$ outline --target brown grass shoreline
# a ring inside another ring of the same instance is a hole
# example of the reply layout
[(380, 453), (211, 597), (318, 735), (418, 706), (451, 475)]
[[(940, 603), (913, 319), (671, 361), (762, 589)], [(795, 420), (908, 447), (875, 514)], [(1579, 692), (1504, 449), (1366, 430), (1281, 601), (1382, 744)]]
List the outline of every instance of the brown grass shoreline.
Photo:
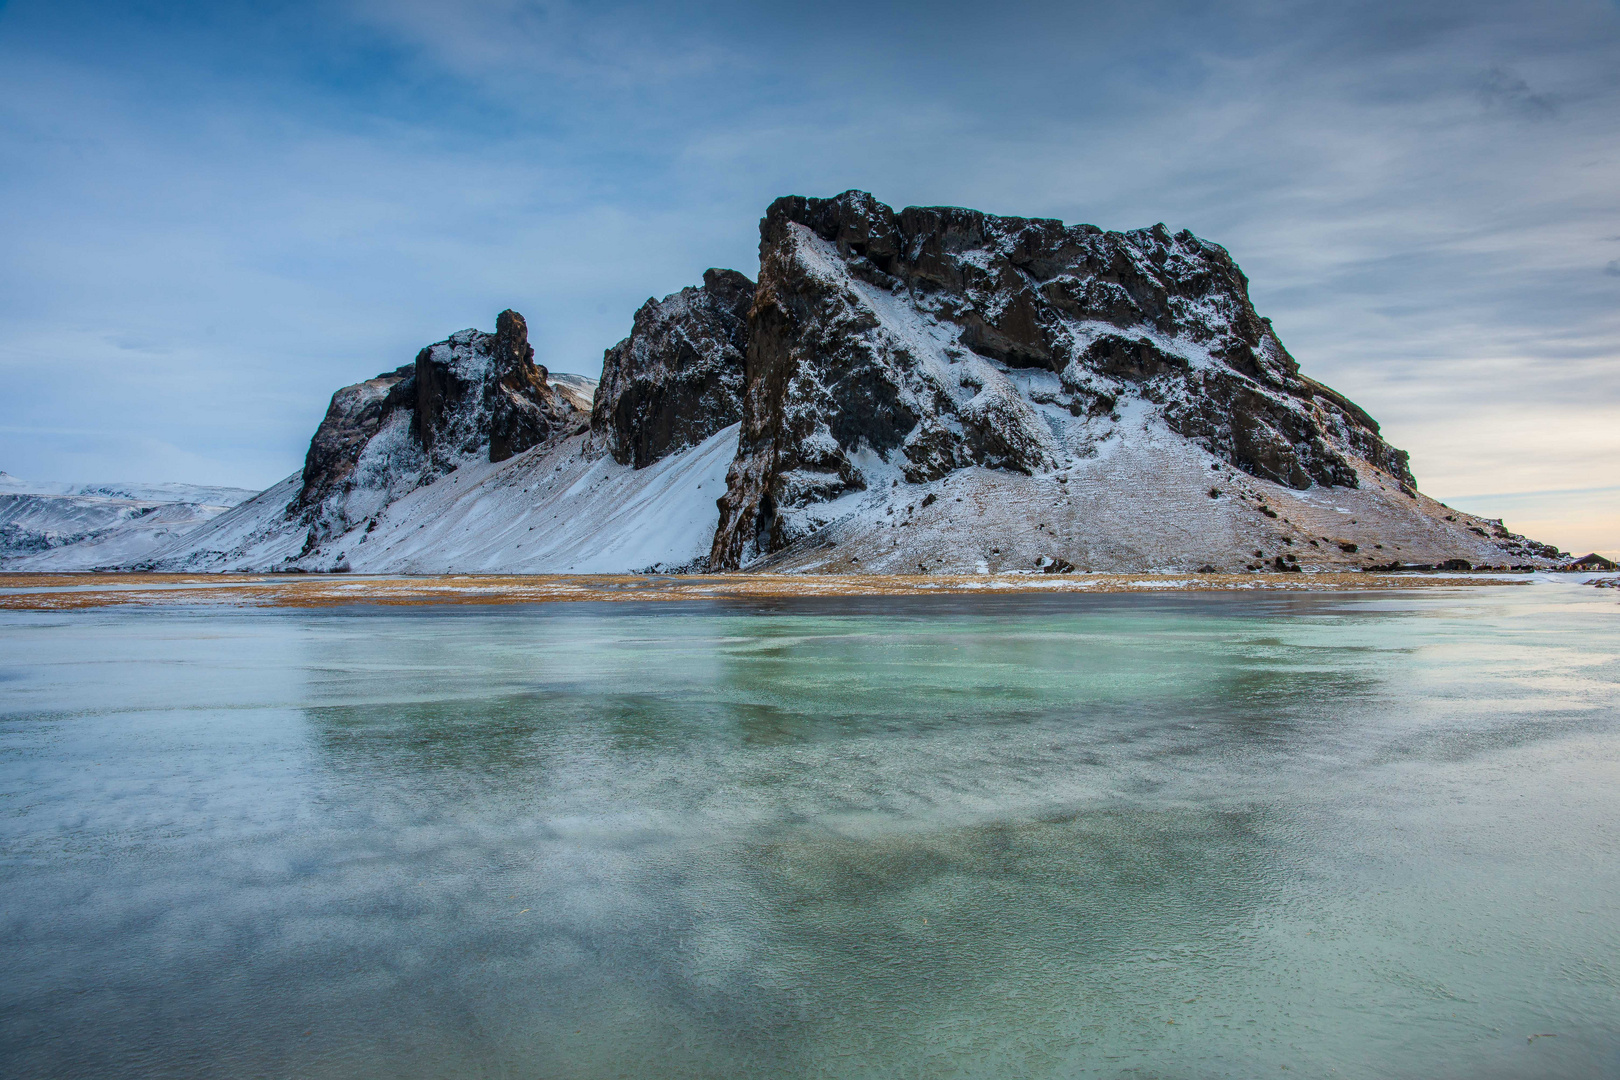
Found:
[(502, 605), (566, 602), (649, 602), (837, 597), (934, 596), (1251, 591), (1354, 591), (1523, 584), (1501, 576), (1371, 573), (972, 575), (808, 575), (746, 574), (671, 576), (601, 575), (442, 575), (420, 576), (92, 573), (0, 573), (0, 609), (54, 611), (123, 606), (150, 607), (192, 606), (310, 608), (364, 605)]

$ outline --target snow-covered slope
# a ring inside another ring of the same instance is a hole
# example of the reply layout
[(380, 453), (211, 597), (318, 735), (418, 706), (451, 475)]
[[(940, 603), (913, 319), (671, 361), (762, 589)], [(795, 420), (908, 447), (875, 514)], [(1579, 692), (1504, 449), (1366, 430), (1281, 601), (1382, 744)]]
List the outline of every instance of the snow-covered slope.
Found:
[(715, 508), (736, 443), (735, 425), (690, 448), (669, 455), (640, 470), (585, 452), (584, 436), (573, 437), (552, 448), (539, 448), (502, 463), (471, 465), (399, 500), (378, 517), (375, 529), (351, 531), (338, 545), (337, 560), (358, 572), (617, 572), (690, 566), (707, 555), (717, 518)]
[[(734, 454), (746, 327), (740, 322), (753, 282), (731, 271), (709, 271), (705, 284), (643, 306), (630, 336), (608, 351), (614, 385), (603, 391), (579, 376), (555, 377), (533, 364), (521, 315), (502, 313), (495, 336), (467, 330), (420, 352), (415, 363), (336, 392), (312, 443), (305, 470), (146, 559), (144, 567), (166, 570), (276, 570), (406, 572), (616, 572), (701, 565), (711, 545), (726, 468)], [(502, 408), (527, 418), (526, 449), (510, 438), (501, 449)], [(600, 427), (586, 434), (588, 415), (576, 404), (587, 387), (603, 406)], [(515, 387), (523, 399), (513, 407), (509, 392)]]
[(79, 570), (127, 565), (136, 562), (254, 495), (250, 490), (177, 484), (119, 484), (28, 482), (0, 472), (0, 570)]
[(127, 568), (169, 571), (257, 571), (290, 568), (305, 546), (308, 528), (299, 519), (297, 498), (303, 486), (302, 475), (296, 473), (245, 502), (151, 552)]
[(497, 462), (471, 462), (386, 506), (374, 517), (329, 540), (317, 553), (301, 554), (303, 533), (285, 528), (288, 508), (296, 497), (298, 477), (292, 477), (151, 560), (154, 568), (170, 570), (262, 570), (294, 566), (315, 570), (415, 573), (488, 572), (619, 572), (686, 567), (705, 559), (713, 538), (717, 499), (737, 443), (735, 424), (695, 446), (667, 456), (642, 469), (616, 463), (610, 456), (588, 453), (583, 434)]

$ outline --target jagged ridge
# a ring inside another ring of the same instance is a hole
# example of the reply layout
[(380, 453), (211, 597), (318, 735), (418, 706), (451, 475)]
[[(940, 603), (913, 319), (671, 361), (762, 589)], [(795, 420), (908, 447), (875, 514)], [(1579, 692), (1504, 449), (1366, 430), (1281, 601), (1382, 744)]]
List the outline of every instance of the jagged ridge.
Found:
[(780, 198), (762, 219), (759, 283), (727, 269), (637, 311), (629, 336), (607, 350), (586, 423), (586, 378), (554, 385), (533, 358), (522, 316), (504, 311), (493, 335), (469, 329), (421, 351), (414, 363), (336, 393), (300, 474), (207, 525), (154, 563), (174, 568), (633, 570), (649, 566), (890, 571), (1113, 570), (1382, 565), (1393, 562), (1543, 565), (1559, 553), (1510, 533), (1499, 523), (1456, 513), (1417, 493), (1405, 453), (1387, 444), (1370, 415), (1305, 375), (1249, 301), (1246, 278), (1222, 247), (1160, 227), (1123, 233), (946, 207), (894, 211), (861, 192), (830, 199)]
[[(742, 442), (713, 552), (715, 565), (738, 566), (796, 540), (793, 511), (867, 486), (853, 458), (864, 447), (889, 459), (898, 451), (907, 482), (922, 483), (973, 465), (1032, 473), (1093, 450), (1126, 397), (1151, 402), (1170, 428), (1255, 477), (1295, 487), (1358, 485), (1354, 457), (1413, 487), (1406, 454), (1384, 443), (1372, 418), (1338, 394), (1300, 375), (1297, 364), (1249, 301), (1246, 279), (1224, 249), (1184, 231), (1173, 236), (1161, 225), (1124, 234), (1042, 219), (1005, 218), (957, 208), (908, 208), (898, 214), (861, 191), (830, 199), (780, 198), (761, 222), (761, 278), (753, 312)], [(1017, 380), (1014, 371), (1049, 376)]]

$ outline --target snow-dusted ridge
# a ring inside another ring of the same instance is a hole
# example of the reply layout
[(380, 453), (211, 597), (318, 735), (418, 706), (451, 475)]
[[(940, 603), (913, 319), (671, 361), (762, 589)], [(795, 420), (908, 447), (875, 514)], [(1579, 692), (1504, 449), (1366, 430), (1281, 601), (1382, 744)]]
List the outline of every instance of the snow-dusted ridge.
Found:
[(0, 569), (15, 571), (84, 570), (131, 565), (255, 494), (238, 488), (167, 483), (159, 484), (29, 482), (0, 471)]
[[(760, 280), (711, 268), (703, 283), (641, 306), (628, 337), (606, 351), (601, 379), (552, 374), (535, 362), (522, 315), (502, 311), (494, 333), (466, 329), (426, 348), (411, 363), (335, 392), (300, 472), (238, 505), (212, 505), (166, 523), (179, 498), (145, 512), (154, 527), (74, 541), (11, 556), (7, 568), (121, 567), (163, 570), (413, 573), (601, 573), (698, 569), (854, 573), (1205, 572), (1374, 569), (1400, 565), (1546, 567), (1568, 556), (1421, 495), (1406, 460), (1361, 408), (1305, 375), (1249, 301), (1246, 279), (1223, 248), (1162, 226), (1126, 233), (949, 208), (890, 209), (861, 192), (830, 199), (777, 199), (761, 222)], [(151, 496), (153, 491), (8, 493), (0, 476), (0, 500)]]
[[(761, 272), (750, 320), (749, 392), (711, 563), (713, 568), (965, 573), (1046, 567), (1103, 570), (1363, 569), (1390, 563), (1544, 565), (1560, 553), (1424, 498), (1417, 490), (1404, 453), (1384, 441), (1375, 422), (1346, 398), (1305, 377), (1248, 298), (1247, 281), (1223, 248), (1161, 226), (1125, 233), (948, 208), (890, 209), (862, 192), (848, 192), (834, 199), (777, 199), (761, 224)], [(1338, 497), (1345, 514), (1317, 512), (1324, 491)]]

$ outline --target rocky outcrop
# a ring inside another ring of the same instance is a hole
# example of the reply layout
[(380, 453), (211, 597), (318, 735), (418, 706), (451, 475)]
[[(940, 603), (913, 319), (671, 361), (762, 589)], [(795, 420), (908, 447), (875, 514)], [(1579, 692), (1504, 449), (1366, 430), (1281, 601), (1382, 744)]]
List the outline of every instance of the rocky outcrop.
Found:
[(546, 368), (535, 365), (524, 318), (510, 309), (498, 315), (495, 335), (468, 329), (421, 350), (414, 363), (415, 415), (413, 430), (434, 467), (444, 472), (473, 456), (486, 453), (489, 461), (501, 461), (562, 433), (579, 429), (581, 419), (568, 397), (548, 385)]
[(1358, 460), (1412, 489), (1406, 455), (1384, 442), (1371, 418), (1340, 395), (1300, 375), (1297, 364), (1249, 301), (1246, 279), (1226, 251), (1185, 231), (1172, 235), (1162, 226), (1122, 233), (1048, 220), (998, 217), (958, 208), (909, 208), (898, 213), (860, 191), (830, 199), (784, 198), (773, 203), (761, 224), (761, 272), (750, 322), (742, 434), (711, 556), (715, 567), (736, 567), (785, 548), (825, 522), (812, 508), (866, 489), (878, 464), (897, 466), (906, 483), (929, 483), (971, 466), (1036, 474), (1097, 453), (1127, 410), (1149, 410), (1163, 425), (1253, 477), (1294, 488), (1358, 486)]
[(689, 287), (658, 301), (650, 298), (636, 313), (631, 334), (607, 351), (591, 417), (593, 441), (620, 463), (642, 468), (675, 451), (696, 445), (740, 419), (749, 313), (755, 290), (754, 282), (734, 270), (708, 269), (701, 287)]
[(316, 506), (341, 488), (352, 474), (362, 452), (390, 416), (401, 408), (409, 408), (415, 385), (413, 377), (416, 367), (412, 364), (336, 391), (307, 451), (298, 499), (300, 509)]
[(288, 507), (288, 517), (308, 527), (302, 555), (313, 555), (326, 541), (369, 519), (403, 495), (473, 460), (501, 461), (546, 442), (583, 431), (587, 419), (568, 394), (549, 384), (545, 367), (536, 365), (524, 318), (509, 309), (499, 314), (494, 335), (469, 328), (421, 350), (412, 364), (336, 392), (310, 446), (297, 495)]
[(705, 569), (962, 574), (1554, 566), (1569, 556), (1419, 493), (1403, 452), (1386, 443), (1372, 417), (1342, 395), (1306, 377), (1249, 300), (1245, 277), (1222, 247), (1161, 227), (1120, 233), (951, 208), (891, 209), (860, 192), (829, 199), (780, 198), (762, 220), (759, 284), (732, 270), (707, 270), (703, 283), (641, 306), (626, 339), (606, 351), (601, 379), (555, 379), (535, 360), (522, 316), (503, 311), (492, 334), (469, 329), (421, 350), (414, 363), (336, 393), (300, 473), (152, 552), (143, 565), (166, 569), (291, 569), (384, 572), (652, 572)]

